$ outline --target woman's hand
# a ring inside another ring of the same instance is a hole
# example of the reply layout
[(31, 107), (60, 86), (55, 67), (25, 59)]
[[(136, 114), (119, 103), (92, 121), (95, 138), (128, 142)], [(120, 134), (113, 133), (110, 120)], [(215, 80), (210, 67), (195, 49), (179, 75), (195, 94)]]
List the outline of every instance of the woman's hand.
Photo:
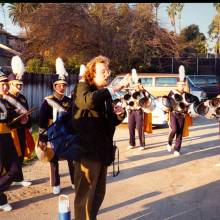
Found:
[(117, 105), (114, 105), (113, 109), (114, 113), (119, 115), (125, 113), (125, 109), (120, 105), (116, 104)]
[(115, 92), (119, 91), (124, 88), (128, 87), (130, 84), (130, 76), (128, 73), (118, 84), (118, 85), (113, 88)]

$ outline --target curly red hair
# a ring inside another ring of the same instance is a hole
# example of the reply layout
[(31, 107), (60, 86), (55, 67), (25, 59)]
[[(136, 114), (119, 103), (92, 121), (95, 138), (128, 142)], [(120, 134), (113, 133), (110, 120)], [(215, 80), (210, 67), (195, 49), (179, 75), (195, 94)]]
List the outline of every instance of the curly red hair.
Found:
[(95, 57), (88, 62), (86, 66), (86, 70), (84, 76), (85, 81), (87, 81), (90, 85), (94, 85), (94, 83), (96, 63), (103, 63), (107, 65), (108, 66), (110, 62), (110, 61), (107, 57), (100, 55), (96, 57)]

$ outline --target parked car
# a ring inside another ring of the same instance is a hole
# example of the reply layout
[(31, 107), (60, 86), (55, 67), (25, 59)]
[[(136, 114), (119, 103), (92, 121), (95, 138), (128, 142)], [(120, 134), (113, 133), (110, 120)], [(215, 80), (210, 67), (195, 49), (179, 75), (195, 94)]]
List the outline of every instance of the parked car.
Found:
[(220, 92), (219, 84), (218, 79), (216, 75), (188, 75), (189, 80), (196, 86), (202, 89), (206, 92), (208, 98), (216, 97)]

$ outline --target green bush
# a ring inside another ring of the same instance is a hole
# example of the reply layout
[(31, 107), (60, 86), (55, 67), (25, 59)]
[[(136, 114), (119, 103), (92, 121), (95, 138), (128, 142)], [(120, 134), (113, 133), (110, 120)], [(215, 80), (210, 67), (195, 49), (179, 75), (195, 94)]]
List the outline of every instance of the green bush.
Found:
[(41, 67), (42, 63), (42, 61), (38, 58), (31, 58), (33, 59), (29, 59), (26, 64), (26, 71), (29, 72), (36, 72), (36, 73), (40, 72)]

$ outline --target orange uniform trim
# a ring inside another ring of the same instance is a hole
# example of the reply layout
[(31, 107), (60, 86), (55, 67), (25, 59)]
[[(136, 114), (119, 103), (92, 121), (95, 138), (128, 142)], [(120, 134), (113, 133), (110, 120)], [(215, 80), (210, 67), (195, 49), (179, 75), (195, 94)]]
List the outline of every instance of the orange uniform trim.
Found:
[(20, 143), (17, 132), (17, 131), (16, 127), (15, 129), (11, 129), (11, 134), (14, 144), (15, 147), (18, 155), (19, 157), (22, 156), (21, 148)]
[(148, 133), (152, 133), (152, 113), (145, 113), (144, 111), (144, 127), (143, 125), (144, 129), (144, 132)]
[(8, 127), (6, 123), (0, 123), (0, 133), (10, 133), (11, 131), (9, 127)]
[(183, 131), (183, 135), (181, 136), (185, 137), (189, 136), (189, 126), (191, 126), (193, 124), (192, 117), (187, 113), (185, 117), (184, 126)]
[(31, 133), (30, 132), (28, 128), (25, 128), (25, 145), (26, 143), (25, 149), (25, 153), (24, 155), (25, 159), (29, 159), (31, 156), (35, 149), (35, 142), (33, 138)]

